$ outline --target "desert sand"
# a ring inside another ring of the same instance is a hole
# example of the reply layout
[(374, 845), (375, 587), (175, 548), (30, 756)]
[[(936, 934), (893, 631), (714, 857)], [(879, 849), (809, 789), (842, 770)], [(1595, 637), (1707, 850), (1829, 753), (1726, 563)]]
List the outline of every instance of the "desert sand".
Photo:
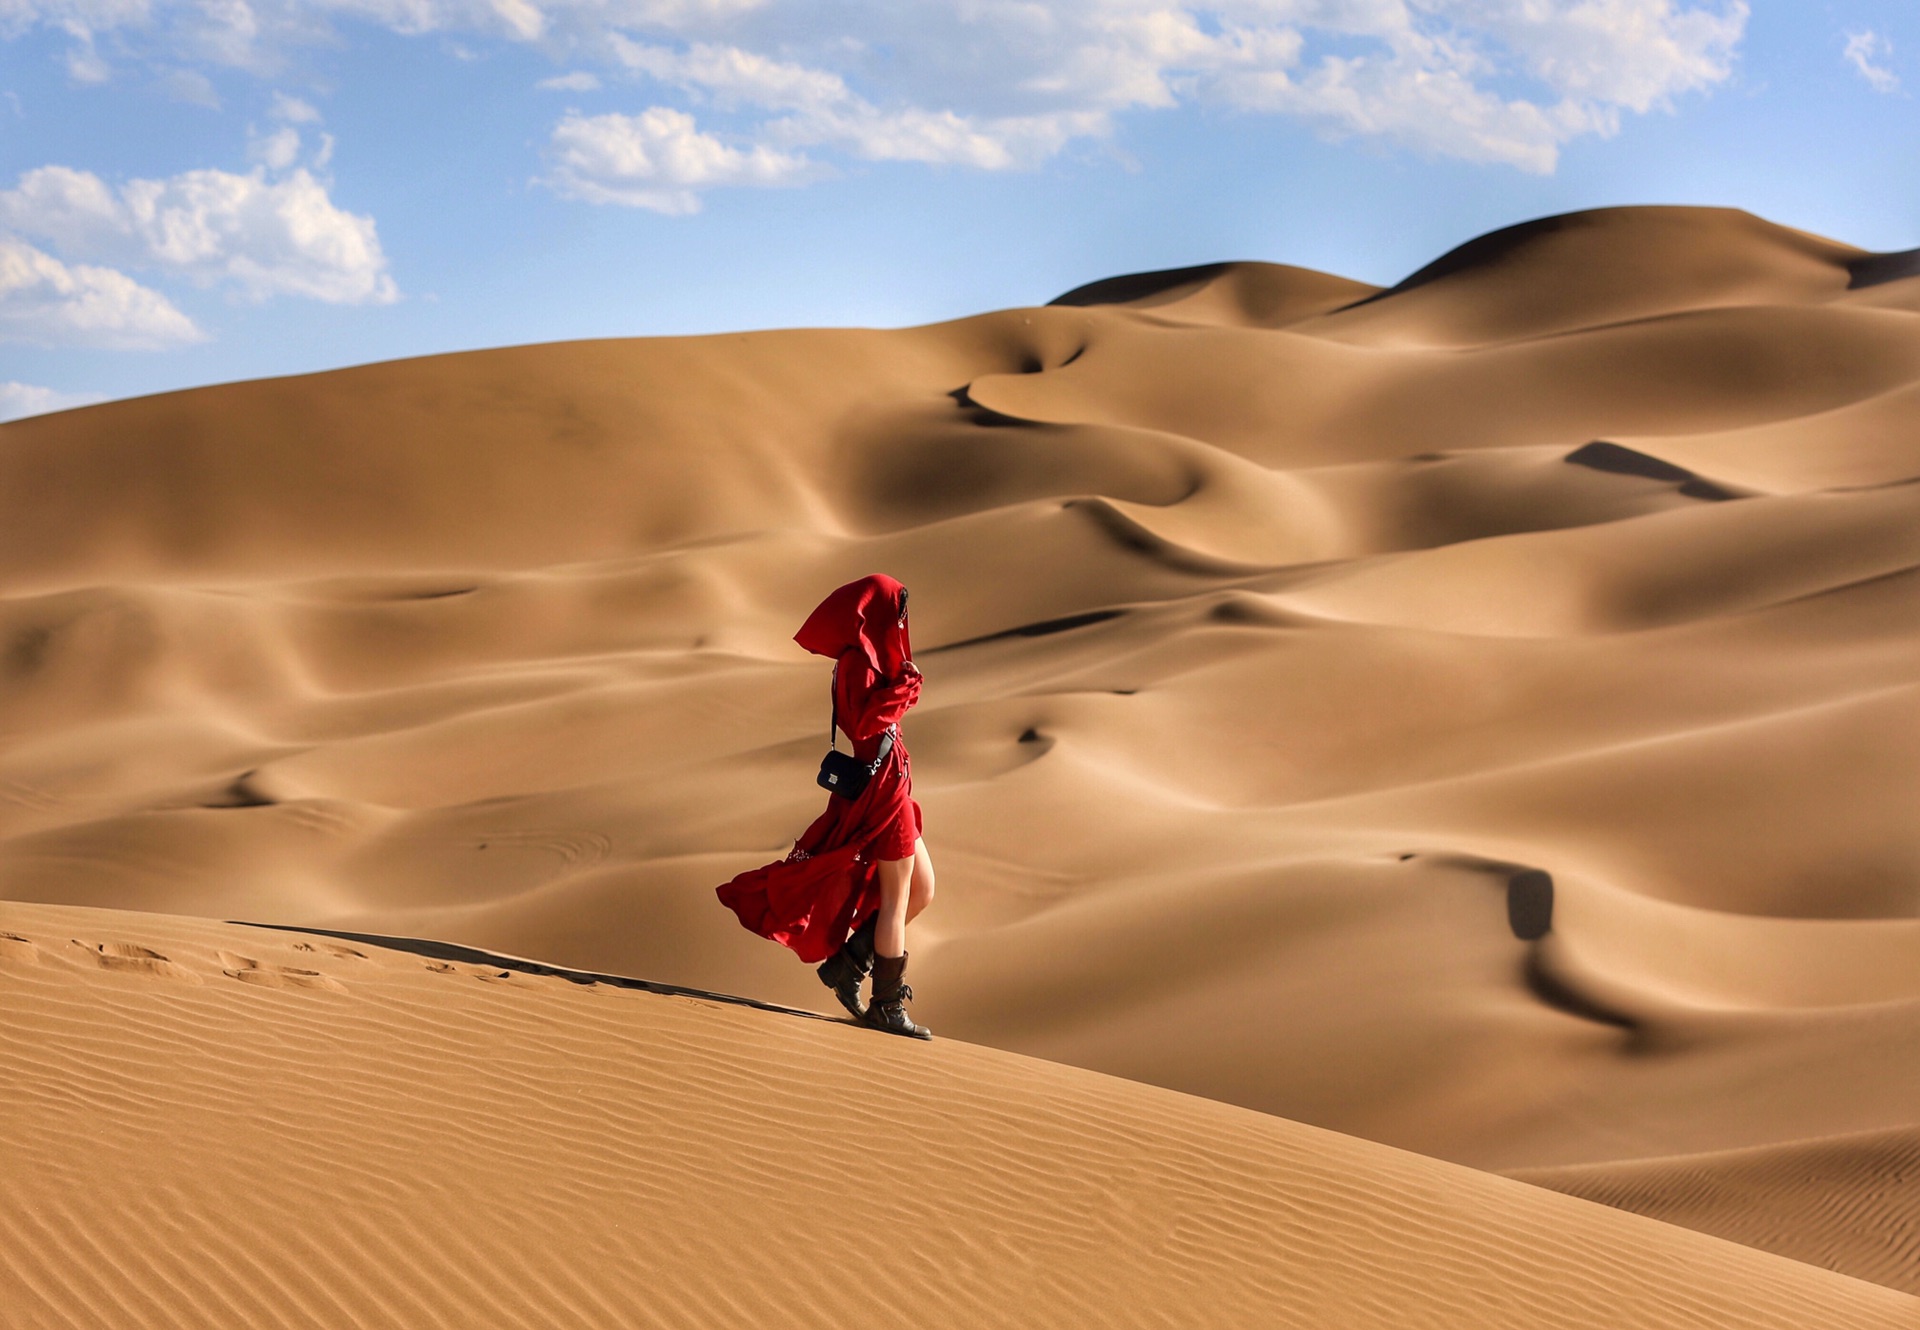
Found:
[[(473, 1326), (1282, 1326), (1790, 1330), (1816, 1325), (1912, 1327), (1920, 1301), (1884, 1288), (1527, 1185), (1215, 1102), (949, 1040), (929, 1048), (831, 1021), (316, 936), (117, 911), (0, 904), (0, 988), (7, 996), (9, 1186), (0, 1208), (0, 1305), (16, 1327)], [(848, 1130), (853, 1112), (887, 1126), (885, 1136)]]
[[(1724, 211), (1643, 208), (1553, 218), (1474, 241), (1387, 291), (1278, 264), (1240, 263), (1096, 283), (1043, 306), (901, 331), (821, 330), (517, 347), (123, 401), (0, 426), (0, 899), (426, 938), (819, 1011), (831, 1002), (806, 968), (738, 927), (711, 887), (781, 853), (817, 810), (828, 669), (788, 638), (825, 590), (872, 570), (909, 584), (926, 695), (905, 725), (941, 892), (913, 935), (914, 1012), (944, 1038), (931, 1052), (771, 1013), (627, 1004), (723, 1026), (751, 1076), (826, 1078), (855, 1100), (875, 1092), (868, 1066), (1009, 1077), (1008, 1115), (1066, 1102), (1151, 1104), (1177, 1140), (1252, 1132), (1273, 1181), (1342, 1133), (1667, 1219), (1673, 1253), (1718, 1252), (1673, 1224), (1920, 1293), (1920, 687), (1920, 266)], [(77, 1023), (124, 975), (73, 980), (66, 937), (198, 949), (154, 1036), (280, 1060), (283, 1029), (194, 1003), (333, 1003), (304, 1038), (387, 1050), (337, 1056), (392, 1061), (438, 1025), (423, 975), (392, 961), (394, 1017), (362, 1013), (349, 993), (244, 992), (206, 957), (230, 944), (196, 923), (44, 923), (29, 911), (5, 926), (58, 960), (0, 982), (69, 985), (44, 999)], [(1538, 1255), (1548, 1219), (1595, 1210), (1379, 1151)], [(1552, 1248), (1560, 1288), (1618, 1286), (1647, 1259)], [(1006, 1236), (956, 1219), (940, 1240), (989, 1263)], [(639, 1128), (569, 1108), (562, 1119), (610, 1152)], [(605, 996), (555, 982), (550, 1034)], [(455, 1152), (507, 1129), (467, 1100)], [(1061, 1144), (1062, 1196), (1108, 1167)], [(1076, 1067), (1271, 1115), (1261, 1119), (1065, 1070)], [(778, 1102), (824, 1140), (819, 1087)], [(395, 1113), (431, 1119), (438, 1100), (387, 1081)], [(82, 1078), (93, 1112), (150, 1093)], [(865, 1202), (842, 1198), (806, 1228), (836, 1233)], [(787, 1138), (762, 1116), (755, 1158), (771, 1169)], [(674, 1057), (706, 1040), (673, 1026)]]

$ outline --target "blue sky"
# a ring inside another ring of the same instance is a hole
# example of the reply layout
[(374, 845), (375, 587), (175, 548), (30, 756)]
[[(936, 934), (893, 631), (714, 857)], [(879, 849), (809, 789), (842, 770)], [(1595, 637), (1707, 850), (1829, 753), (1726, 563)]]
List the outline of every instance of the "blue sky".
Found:
[(1910, 0), (770, 0), (0, 0), (0, 418), (102, 398), (450, 350), (542, 340), (807, 325), (905, 325), (1031, 302), (1115, 273), (1241, 257), (1302, 264), (1385, 284), (1472, 235), (1540, 214), (1623, 203), (1727, 204), (1875, 250), (1920, 246), (1920, 5)]

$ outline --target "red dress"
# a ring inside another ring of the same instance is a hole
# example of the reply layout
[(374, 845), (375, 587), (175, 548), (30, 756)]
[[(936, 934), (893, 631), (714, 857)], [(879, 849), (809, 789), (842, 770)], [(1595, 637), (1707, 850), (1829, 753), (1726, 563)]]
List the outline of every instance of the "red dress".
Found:
[[(921, 808), (911, 796), (910, 758), (897, 729), (891, 750), (859, 797), (851, 800), (829, 794), (827, 809), (805, 830), (786, 859), (743, 873), (716, 891), (750, 931), (786, 946), (810, 964), (827, 959), (879, 903), (876, 862), (910, 857), (923, 826)], [(883, 737), (918, 700), (922, 682), (912, 663), (904, 616), (904, 589), (893, 579), (875, 575), (840, 588), (816, 610), (796, 638), (807, 649), (836, 656), (833, 691), (835, 719), (861, 762), (873, 762)]]

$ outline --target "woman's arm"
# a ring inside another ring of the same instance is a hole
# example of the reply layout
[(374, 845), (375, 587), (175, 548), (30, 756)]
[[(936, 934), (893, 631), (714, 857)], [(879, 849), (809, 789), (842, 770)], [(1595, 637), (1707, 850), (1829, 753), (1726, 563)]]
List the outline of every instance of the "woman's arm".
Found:
[(921, 679), (917, 670), (898, 681), (886, 681), (863, 662), (849, 656), (844, 660), (847, 687), (842, 694), (841, 728), (857, 741), (876, 737), (900, 720), (918, 699), (921, 689)]

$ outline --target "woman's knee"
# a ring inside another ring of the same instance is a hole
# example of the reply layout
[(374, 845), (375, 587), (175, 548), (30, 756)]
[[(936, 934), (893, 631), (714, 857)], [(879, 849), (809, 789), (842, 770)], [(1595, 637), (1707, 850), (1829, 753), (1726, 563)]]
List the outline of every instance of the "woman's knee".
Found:
[(929, 864), (922, 862), (915, 866), (910, 886), (910, 899), (916, 912), (930, 904), (935, 895), (936, 889), (935, 877)]
[(878, 863), (878, 879), (883, 898), (890, 900), (905, 900), (909, 897), (913, 876), (914, 860), (910, 859), (883, 860)]

